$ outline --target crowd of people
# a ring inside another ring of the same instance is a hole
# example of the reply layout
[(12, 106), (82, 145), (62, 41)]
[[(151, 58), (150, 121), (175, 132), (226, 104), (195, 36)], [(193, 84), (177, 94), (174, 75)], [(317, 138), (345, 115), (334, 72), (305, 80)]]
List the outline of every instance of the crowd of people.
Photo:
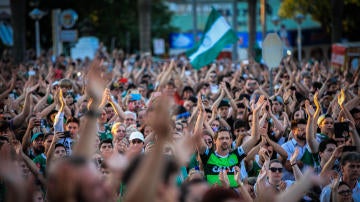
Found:
[(279, 67), (269, 70), (266, 65), (252, 61), (235, 63), (225, 58), (197, 70), (192, 68), (184, 56), (180, 56), (170, 60), (155, 60), (149, 55), (128, 55), (118, 49), (109, 54), (100, 48), (93, 60), (72, 59), (63, 55), (52, 57), (44, 54), (38, 58), (29, 58), (26, 63), (16, 65), (8, 58), (1, 60), (0, 66), (0, 201), (68, 201), (177, 201), (181, 202), (244, 201), (283, 201), (360, 202), (360, 91), (359, 86), (360, 68), (334, 68), (323, 58), (317, 58), (316, 62), (297, 62), (290, 56), (283, 59)]

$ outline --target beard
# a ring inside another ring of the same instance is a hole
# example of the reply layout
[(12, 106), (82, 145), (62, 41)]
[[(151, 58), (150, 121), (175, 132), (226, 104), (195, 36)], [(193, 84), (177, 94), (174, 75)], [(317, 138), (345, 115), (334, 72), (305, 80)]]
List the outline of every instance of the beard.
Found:
[(226, 143), (223, 143), (221, 146), (222, 151), (223, 150), (227, 150), (229, 147), (230, 146)]
[(38, 154), (44, 153), (45, 149), (46, 148), (42, 145), (40, 146), (38, 146), (33, 148), (35, 153)]
[(296, 137), (300, 140), (305, 141), (306, 139), (306, 135), (304, 134), (300, 135), (299, 135)]

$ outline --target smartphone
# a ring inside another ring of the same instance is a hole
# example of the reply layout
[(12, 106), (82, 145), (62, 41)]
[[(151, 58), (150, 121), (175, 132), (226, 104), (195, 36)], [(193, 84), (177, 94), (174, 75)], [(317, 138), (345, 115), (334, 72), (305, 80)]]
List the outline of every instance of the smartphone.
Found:
[(206, 100), (206, 96), (202, 94), (201, 97), (202, 101)]
[(344, 146), (343, 148), (343, 152), (352, 152), (356, 151), (357, 147), (355, 146)]
[(40, 126), (41, 128), (45, 128), (46, 126), (46, 120), (44, 119), (40, 119)]
[(338, 122), (334, 123), (334, 128), (335, 138), (344, 138), (344, 134), (342, 133), (347, 132), (349, 132), (349, 122)]
[(70, 131), (64, 131), (64, 138), (69, 137), (71, 137), (71, 135)]

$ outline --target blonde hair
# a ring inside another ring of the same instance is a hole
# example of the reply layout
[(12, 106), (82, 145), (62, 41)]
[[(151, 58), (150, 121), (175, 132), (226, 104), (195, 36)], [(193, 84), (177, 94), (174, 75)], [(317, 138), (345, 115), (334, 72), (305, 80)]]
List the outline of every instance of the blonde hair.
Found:
[(126, 127), (125, 124), (124, 124), (120, 122), (115, 122), (117, 123), (114, 123), (111, 129), (111, 134), (114, 136), (116, 134), (116, 130), (121, 126), (123, 126), (126, 131)]

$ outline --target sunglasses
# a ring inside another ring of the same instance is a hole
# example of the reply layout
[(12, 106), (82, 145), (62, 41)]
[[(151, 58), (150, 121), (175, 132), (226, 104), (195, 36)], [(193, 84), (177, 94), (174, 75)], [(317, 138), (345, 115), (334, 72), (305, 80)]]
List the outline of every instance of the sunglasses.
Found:
[(283, 172), (283, 168), (280, 168), (270, 167), (271, 172), (275, 173), (275, 172), (279, 171), (277, 172), (281, 173)]
[(142, 141), (138, 139), (135, 139), (130, 142), (133, 144), (139, 144), (144, 143)]
[(343, 195), (343, 196), (352, 194), (352, 191), (350, 190), (342, 190), (344, 191), (339, 191), (338, 193), (339, 195)]

